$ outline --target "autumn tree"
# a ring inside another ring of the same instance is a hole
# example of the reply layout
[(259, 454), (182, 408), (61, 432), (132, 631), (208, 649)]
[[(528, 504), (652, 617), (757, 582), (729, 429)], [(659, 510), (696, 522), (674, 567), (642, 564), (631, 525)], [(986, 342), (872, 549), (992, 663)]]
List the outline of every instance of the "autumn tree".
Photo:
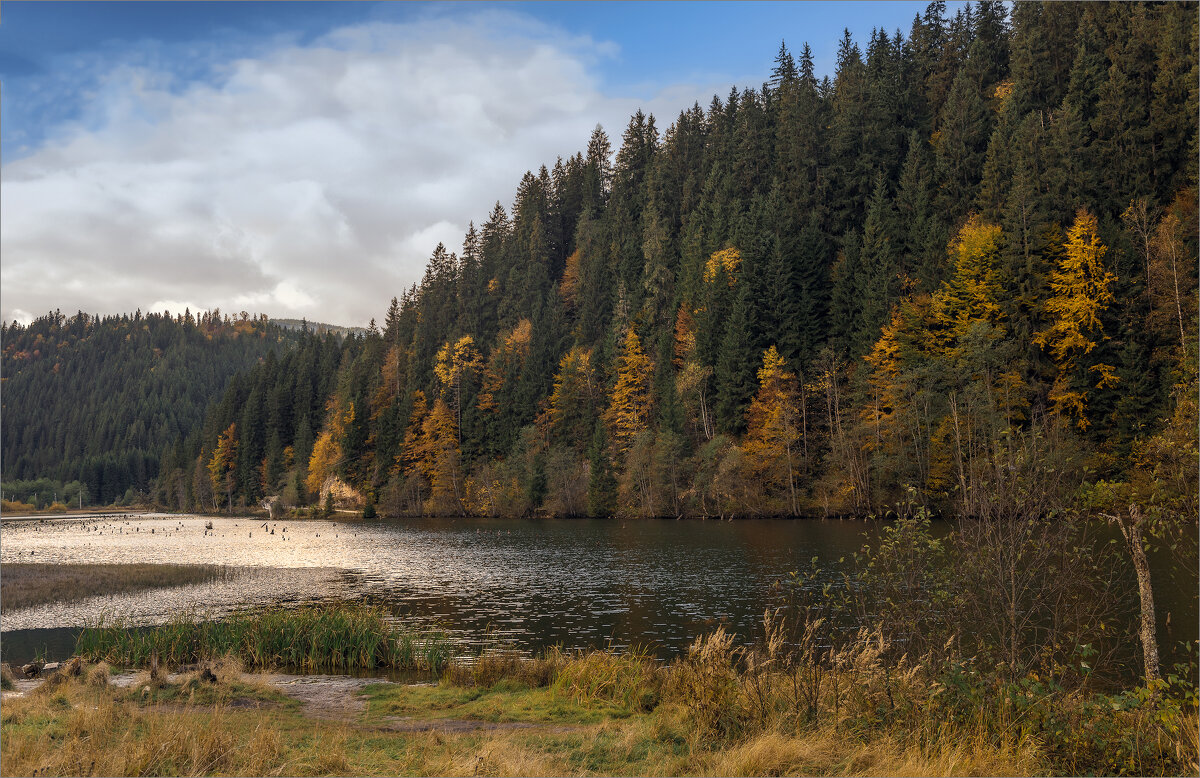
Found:
[(453, 412), (457, 437), (462, 421), (462, 396), (464, 379), (479, 371), (482, 366), (482, 359), (471, 335), (464, 335), (452, 345), (447, 341), (438, 352), (434, 371), (443, 388), (443, 396), (447, 396)]
[(461, 515), (464, 494), (462, 486), (461, 457), (458, 441), (458, 434), (453, 415), (445, 401), (438, 397), (423, 423), (420, 443), (418, 447), (421, 471), (430, 484), (430, 497), (424, 504), (426, 513), (437, 515)]
[(560, 440), (581, 450), (590, 437), (594, 425), (597, 402), (601, 392), (592, 362), (592, 350), (574, 346), (561, 359), (554, 380), (545, 417), (546, 425), (552, 439)]
[(653, 367), (649, 359), (642, 349), (640, 340), (631, 326), (626, 332), (622, 351), (617, 360), (617, 380), (605, 418), (611, 430), (611, 441), (620, 458), (624, 456), (639, 433), (647, 429), (651, 413), (651, 382), (653, 374)]
[(420, 508), (423, 504), (424, 481), (426, 477), (424, 459), (426, 449), (425, 426), (429, 411), (425, 394), (419, 390), (412, 393), (411, 403), (412, 407), (404, 435), (403, 446), (398, 458), (397, 465), (404, 478), (412, 494), (414, 504)]
[(799, 399), (800, 390), (796, 376), (786, 369), (786, 364), (774, 345), (764, 352), (762, 366), (758, 372), (759, 388), (747, 411), (747, 432), (742, 446), (742, 450), (753, 474), (762, 483), (774, 487), (786, 482), (789, 514), (798, 514), (797, 473), (798, 444), (801, 437)]
[(1034, 341), (1049, 352), (1059, 372), (1049, 395), (1057, 414), (1074, 418), (1080, 430), (1090, 426), (1086, 413), (1089, 389), (1114, 386), (1117, 380), (1113, 366), (1092, 360), (1088, 357), (1105, 337), (1100, 316), (1114, 299), (1110, 286), (1117, 280), (1106, 268), (1102, 260), (1108, 248), (1101, 243), (1096, 218), (1086, 209), (1080, 208), (1068, 233), (1063, 256), (1050, 277), (1051, 297), (1044, 303), (1050, 326), (1034, 335)]
[(701, 364), (697, 352), (696, 328), (695, 319), (688, 310), (687, 304), (682, 304), (677, 314), (674, 337), (673, 366), (678, 370), (675, 389), (684, 406), (685, 411), (699, 429), (705, 440), (710, 440), (715, 433), (711, 410), (711, 381), (714, 371), (712, 366)]
[(232, 512), (232, 493), (234, 485), (238, 445), (236, 423), (233, 423), (219, 436), (217, 446), (207, 466), (209, 471), (214, 495), (223, 491), (227, 494), (228, 508)]
[(310, 494), (319, 496), (327, 479), (332, 475), (337, 465), (342, 458), (341, 450), (331, 430), (326, 430), (319, 435), (314, 445), (308, 464), (308, 473), (305, 484)]

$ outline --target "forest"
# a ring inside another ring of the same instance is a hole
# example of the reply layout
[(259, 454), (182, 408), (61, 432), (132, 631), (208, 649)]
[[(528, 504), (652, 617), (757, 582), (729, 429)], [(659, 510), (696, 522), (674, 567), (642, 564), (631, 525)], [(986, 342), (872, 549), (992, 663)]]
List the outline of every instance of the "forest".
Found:
[[(129, 402), (130, 418), (87, 443), (69, 431), (96, 428), (44, 409), (48, 427), (12, 425), (15, 384), (5, 383), (5, 478), (87, 473), (98, 457), (137, 453), (117, 487), (88, 487), (106, 499), (126, 485), (173, 509), (227, 510), (278, 497), (287, 506), (339, 506), (377, 515), (723, 516), (877, 515), (901, 503), (948, 515), (977, 516), (1015, 508), (1045, 514), (1066, 503), (1138, 501), (1195, 516), (1197, 448), (1197, 5), (1185, 4), (983, 2), (947, 15), (944, 3), (932, 2), (907, 33), (876, 30), (863, 47), (845, 33), (832, 77), (817, 76), (810, 47), (780, 44), (768, 82), (683, 109), (666, 128), (639, 110), (616, 144), (598, 125), (583, 151), (523, 175), (510, 208), (497, 204), (455, 251), (437, 245), (420, 282), (393, 299), (380, 324), (338, 339), (302, 331), (287, 344), (264, 334), (228, 365), (244, 369), (221, 391), (215, 367), (207, 384), (189, 385), (189, 408), (212, 399), (202, 422), (159, 415), (153, 429), (139, 428), (147, 400)], [(4, 332), (6, 377), (31, 339), (44, 322)], [(19, 401), (42, 402), (51, 368), (45, 358)], [(183, 329), (171, 337), (205, 340), (203, 332)], [(56, 325), (87, 330), (87, 318)]]
[(168, 312), (101, 317), (80, 312), (69, 317), (55, 310), (23, 327), (15, 321), (0, 328), (0, 388), (3, 416), (2, 434), (4, 498), (44, 508), (56, 501), (73, 505), (126, 503), (148, 494), (158, 473), (163, 449), (182, 437), (195, 439), (207, 408), (235, 374), (247, 369), (291, 338), (261, 317), (223, 315), (217, 310), (193, 316), (190, 310), (172, 317)]

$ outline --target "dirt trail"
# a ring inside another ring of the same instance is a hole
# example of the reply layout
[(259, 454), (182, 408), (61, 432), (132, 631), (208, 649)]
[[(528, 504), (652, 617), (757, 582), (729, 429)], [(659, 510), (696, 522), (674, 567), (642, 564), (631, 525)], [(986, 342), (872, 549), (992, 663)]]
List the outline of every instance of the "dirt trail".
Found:
[(259, 680), (266, 682), (282, 693), (301, 702), (304, 715), (313, 719), (351, 723), (355, 722), (366, 709), (366, 702), (362, 695), (362, 690), (369, 685), (392, 682), (385, 679), (330, 675), (296, 675), (272, 673), (255, 676)]

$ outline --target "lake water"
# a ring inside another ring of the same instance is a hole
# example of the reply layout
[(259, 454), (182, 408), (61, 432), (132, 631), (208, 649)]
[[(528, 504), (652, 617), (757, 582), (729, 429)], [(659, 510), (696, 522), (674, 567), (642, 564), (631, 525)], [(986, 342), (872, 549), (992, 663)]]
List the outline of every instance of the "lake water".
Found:
[[(0, 537), (0, 563), (24, 562), (225, 564), (240, 570), (231, 580), (23, 609), (0, 616), (0, 649), (11, 662), (44, 648), (51, 657), (70, 652), (73, 630), (104, 615), (139, 624), (161, 623), (182, 609), (197, 609), (215, 616), (246, 606), (343, 600), (384, 603), (415, 626), (442, 626), (468, 647), (498, 640), (531, 650), (556, 644), (569, 648), (639, 644), (669, 656), (721, 622), (749, 640), (757, 633), (774, 582), (791, 572), (819, 568), (838, 581), (843, 564), (877, 533), (877, 523), (840, 520), (634, 521), (454, 519), (264, 522), (260, 519), (153, 515), (139, 518), (5, 522)], [(939, 533), (949, 532), (949, 524), (934, 524)]]

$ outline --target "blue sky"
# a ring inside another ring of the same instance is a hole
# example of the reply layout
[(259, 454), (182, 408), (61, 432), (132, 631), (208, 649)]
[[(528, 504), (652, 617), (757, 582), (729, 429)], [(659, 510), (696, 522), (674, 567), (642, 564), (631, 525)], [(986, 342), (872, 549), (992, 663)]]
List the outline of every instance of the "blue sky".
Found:
[[(658, 114), (663, 129), (679, 110), (736, 86), (758, 86), (767, 78), (781, 39), (794, 51), (809, 41), (820, 73), (830, 74), (843, 26), (864, 46), (873, 27), (906, 33), (925, 3), (882, 2), (740, 3), (238, 3), (5, 3), (0, 7), (0, 143), (4, 181), (0, 316), (9, 321), (56, 307), (104, 312), (172, 305), (253, 309), (360, 325), (383, 310), (388, 299), (416, 278), (437, 240), (456, 249), (468, 219), (480, 220), (496, 198), (508, 204), (521, 172), (583, 148), (590, 128), (600, 121), (616, 140), (629, 114), (639, 106)], [(362, 284), (329, 280), (331, 262), (353, 265)], [(304, 239), (281, 240), (282, 230), (301, 232)]]

